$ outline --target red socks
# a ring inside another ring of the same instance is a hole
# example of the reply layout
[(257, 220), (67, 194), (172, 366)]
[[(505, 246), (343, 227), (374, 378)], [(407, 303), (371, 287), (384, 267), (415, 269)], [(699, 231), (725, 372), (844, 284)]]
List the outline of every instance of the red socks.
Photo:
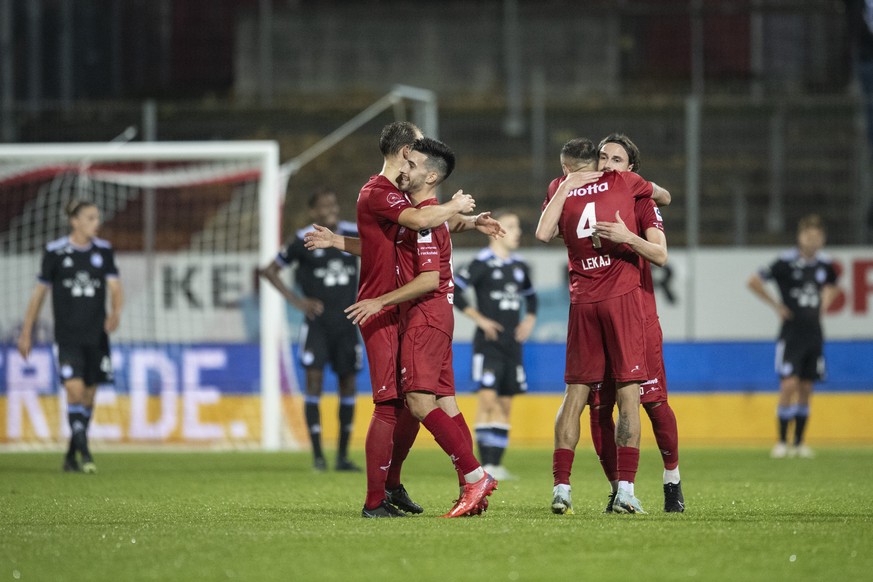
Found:
[(365, 447), (367, 482), (367, 494), (364, 506), (369, 509), (375, 509), (385, 498), (385, 487), (387, 473), (390, 467), (393, 448), (393, 437), (398, 415), (401, 409), (394, 402), (376, 404), (366, 437)]
[(656, 441), (661, 453), (665, 469), (670, 470), (675, 469), (678, 465), (679, 461), (678, 444), (678, 433), (676, 417), (672, 409), (667, 402), (663, 402), (656, 406), (646, 406), (645, 409), (651, 421)]
[(570, 485), (570, 476), (575, 453), (572, 449), (556, 449), (553, 453), (553, 465), (554, 485), (565, 484)]
[(472, 451), (471, 440), (469, 436), (465, 437), (458, 425), (441, 408), (435, 408), (423, 419), (422, 423), (429, 432), (433, 435), (435, 440), (452, 460), (455, 467), (463, 475), (471, 472), (480, 467)]
[(634, 482), (636, 473), (638, 468), (639, 458), (639, 449), (630, 447), (617, 447), (617, 466), (618, 480), (623, 481)]
[[(456, 423), (470, 448), (471, 452), (473, 449), (473, 438), (468, 426), (462, 413), (459, 412), (457, 415), (451, 418)], [(464, 474), (459, 469), (458, 472), (459, 485), (462, 486), (465, 484)]]
[(403, 463), (407, 457), (410, 450), (413, 445), (420, 428), (420, 423), (412, 414), (406, 406), (402, 406), (398, 414), (397, 421), (394, 431), (393, 438), (394, 445), (391, 461), (391, 466), (388, 471), (385, 486), (388, 489), (396, 489), (401, 483), (400, 475)]
[(609, 481), (617, 481), (617, 454), (615, 440), (615, 426), (612, 412), (613, 406), (603, 406), (590, 409), (590, 428), (595, 451), (598, 456), (604, 472)]

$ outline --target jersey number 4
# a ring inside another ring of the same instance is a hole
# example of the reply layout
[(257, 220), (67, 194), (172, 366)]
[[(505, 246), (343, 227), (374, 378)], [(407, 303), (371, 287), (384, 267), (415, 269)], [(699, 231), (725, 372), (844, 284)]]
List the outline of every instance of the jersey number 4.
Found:
[(594, 227), (596, 224), (595, 202), (590, 202), (585, 205), (579, 218), (576, 228), (576, 234), (579, 239), (590, 237), (594, 232)]

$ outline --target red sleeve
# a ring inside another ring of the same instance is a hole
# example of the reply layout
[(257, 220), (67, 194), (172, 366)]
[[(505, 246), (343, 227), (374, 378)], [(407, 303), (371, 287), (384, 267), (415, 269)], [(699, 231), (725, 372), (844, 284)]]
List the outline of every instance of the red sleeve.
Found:
[(644, 238), (646, 230), (650, 228), (656, 228), (663, 231), (663, 223), (659, 208), (655, 202), (650, 198), (638, 198), (635, 202), (635, 212), (639, 235)]
[(394, 223), (398, 223), (399, 216), (403, 210), (413, 207), (405, 196), (394, 188), (374, 188), (368, 199), (370, 210), (375, 216), (388, 220)]
[(556, 178), (550, 183), (548, 187), (547, 194), (543, 202), (541, 207), (541, 211), (544, 211), (549, 202), (554, 196), (558, 188), (563, 181), (567, 177), (563, 176), (562, 177)]
[(647, 198), (652, 196), (654, 189), (652, 183), (644, 179), (634, 172), (627, 171), (629, 172), (622, 172), (621, 174), (629, 188), (634, 198)]

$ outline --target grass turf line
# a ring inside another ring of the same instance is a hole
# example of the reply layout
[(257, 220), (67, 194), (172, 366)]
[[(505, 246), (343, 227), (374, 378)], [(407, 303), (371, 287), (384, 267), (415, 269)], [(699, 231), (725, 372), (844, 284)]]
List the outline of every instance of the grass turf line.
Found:
[(687, 508), (686, 514), (664, 514), (660, 460), (655, 450), (644, 450), (635, 490), (649, 516), (603, 515), (608, 487), (592, 452), (580, 445), (572, 477), (575, 516), (551, 515), (551, 452), (546, 450), (510, 450), (504, 461), (520, 480), (502, 482), (485, 517), (439, 520), (457, 494), (457, 481), (444, 454), (433, 450), (413, 450), (403, 472), (408, 491), (426, 510), (424, 515), (402, 520), (364, 520), (360, 516), (365, 486), (364, 474), (313, 473), (308, 453), (103, 453), (96, 456), (100, 472), (93, 476), (60, 473), (60, 454), (18, 453), (0, 454), (0, 580), (381, 580), (546, 580), (616, 576), (646, 580), (778, 580), (865, 579), (873, 569), (873, 487), (870, 483), (873, 449), (820, 449), (815, 460), (771, 460), (764, 449), (682, 449), (681, 468)]

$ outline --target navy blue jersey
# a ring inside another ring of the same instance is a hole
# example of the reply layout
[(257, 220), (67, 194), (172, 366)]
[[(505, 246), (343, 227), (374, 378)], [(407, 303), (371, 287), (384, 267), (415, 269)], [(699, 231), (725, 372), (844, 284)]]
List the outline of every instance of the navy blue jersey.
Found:
[(825, 254), (820, 252), (812, 259), (804, 259), (796, 248), (784, 253), (770, 265), (760, 270), (758, 275), (764, 280), (774, 281), (779, 290), (783, 304), (792, 312), (793, 317), (783, 323), (780, 338), (792, 334), (816, 334), (821, 337), (821, 293), (823, 286), (836, 284), (837, 276), (832, 260)]
[(42, 283), (51, 286), (52, 304), (55, 323), (55, 341), (60, 344), (98, 345), (103, 337), (106, 314), (106, 279), (119, 277), (112, 248), (108, 241), (96, 238), (86, 247), (75, 247), (68, 236), (49, 243), (44, 251), (38, 280)]
[[(305, 248), (303, 236), (310, 228), (298, 230), (294, 239), (289, 241), (274, 260), (283, 267), (297, 263), (298, 267), (295, 276), (295, 282), (305, 297), (322, 300), (325, 312), (320, 317), (332, 320), (338, 318), (345, 319), (344, 309), (356, 301), (359, 268), (357, 257), (333, 248), (310, 251)], [(358, 233), (354, 223), (341, 220), (336, 229), (336, 233), (343, 236), (357, 237)]]
[(476, 309), (486, 317), (499, 323), (503, 328), (495, 342), (487, 342), (482, 330), (477, 328), (474, 338), (474, 349), (478, 354), (487, 345), (500, 351), (511, 358), (520, 355), (521, 348), (514, 335), (523, 313), (523, 306), (527, 313), (536, 314), (536, 294), (531, 279), (529, 266), (518, 256), (513, 254), (506, 260), (497, 257), (489, 247), (480, 251), (472, 262), (462, 267), (455, 277), (457, 290), (454, 305), (462, 312), (469, 304), (465, 296), (466, 289), (473, 288), (476, 298)]

